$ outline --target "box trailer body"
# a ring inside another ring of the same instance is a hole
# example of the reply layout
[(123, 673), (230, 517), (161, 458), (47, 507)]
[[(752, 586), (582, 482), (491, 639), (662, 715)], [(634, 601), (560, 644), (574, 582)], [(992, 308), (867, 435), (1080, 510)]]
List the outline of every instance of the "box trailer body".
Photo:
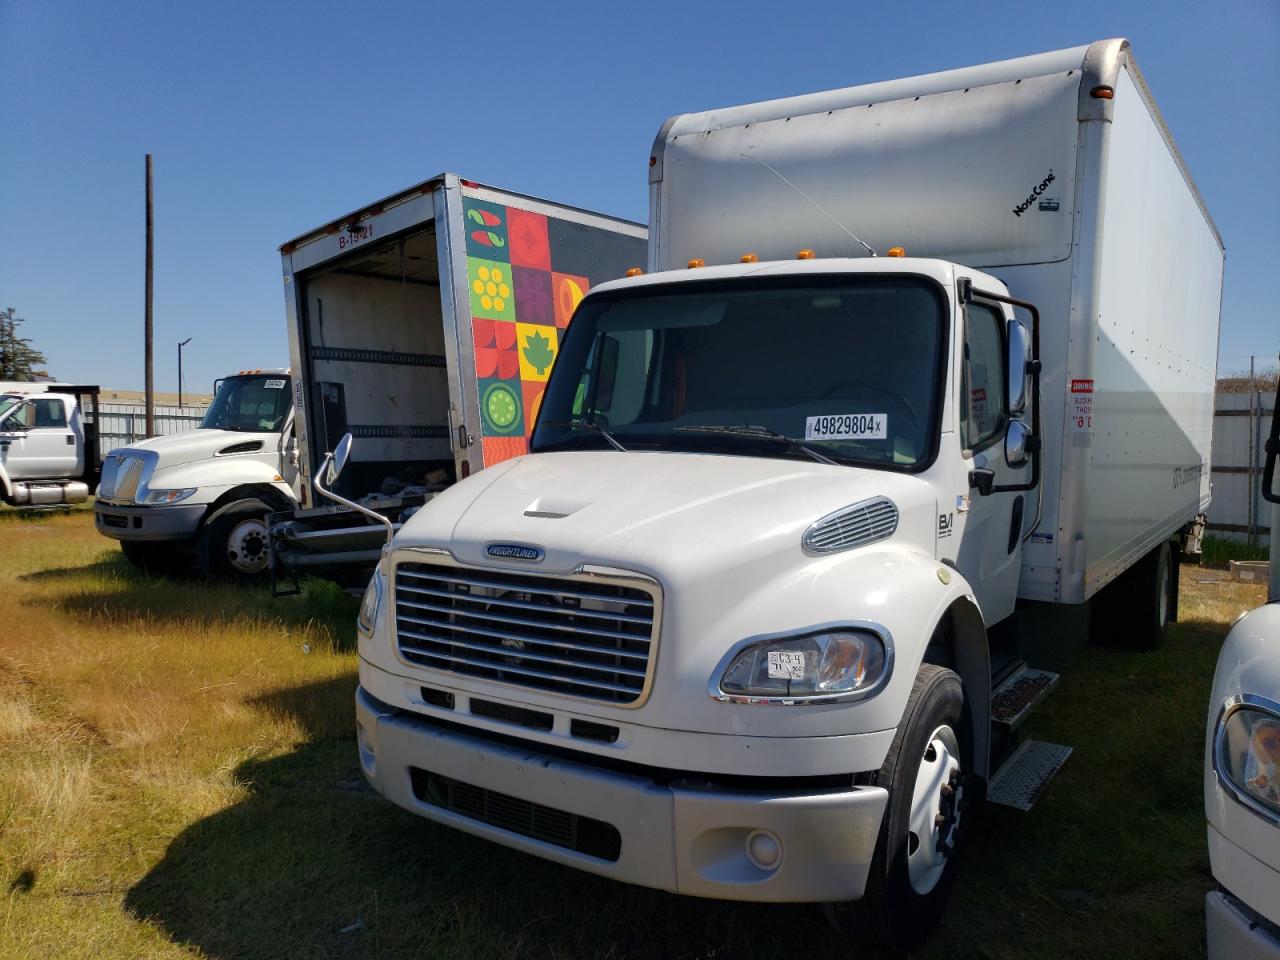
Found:
[(908, 950), (938, 921), (955, 873), (953, 852), (986, 794), (1014, 803), (1017, 781), (1042, 787), (1069, 749), (1030, 750), (1018, 727), (1054, 684), (1040, 616), (1139, 644), (1157, 643), (1175, 610), (1177, 537), (1205, 507), (1223, 249), (1122, 40), (982, 67), (674, 118), (659, 133), (650, 164), (650, 273), (594, 287), (563, 337), (526, 455), (458, 483), (411, 517), (385, 552), (361, 605), (358, 743), (365, 776), (392, 801), (433, 820), (597, 874), (681, 893), (736, 900), (837, 902), (895, 950)]
[(99, 458), (97, 418), (99, 387), (48, 382), (9, 382), (0, 383), (0, 502), (17, 507), (44, 507), (84, 503), (97, 487), (102, 467)]
[(845, 229), (880, 251), (901, 245), (908, 255), (945, 259), (989, 272), (1040, 309), (1041, 429), (1045, 439), (1039, 521), (1024, 548), (1020, 597), (1079, 604), (1209, 506), (1211, 441), (1223, 260), (1221, 239), (1126, 45), (1116, 41), (962, 70), (673, 118), (657, 137), (651, 169), (651, 269), (681, 268), (695, 256), (708, 264), (733, 263), (747, 250), (766, 260), (792, 257), (803, 247), (826, 257), (866, 255)]
[(379, 554), (383, 529), (352, 511), (316, 500), (311, 486), (320, 462), (346, 432), (355, 438), (354, 454), (336, 491), (392, 518), (393, 524), (461, 477), (524, 452), (560, 337), (577, 302), (593, 286), (644, 262), (646, 230), (641, 225), (510, 192), (444, 174), (331, 223), (282, 246), (290, 358), (294, 372), (294, 425), (299, 445), (299, 508), (272, 519), (272, 550), (282, 565), (315, 568), (352, 563), (365, 574)]

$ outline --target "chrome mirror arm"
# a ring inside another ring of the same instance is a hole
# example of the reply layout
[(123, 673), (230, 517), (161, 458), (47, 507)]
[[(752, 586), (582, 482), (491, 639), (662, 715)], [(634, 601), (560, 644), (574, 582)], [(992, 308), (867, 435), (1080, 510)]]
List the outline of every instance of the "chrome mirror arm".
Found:
[(341, 496), (326, 488), (320, 480), (324, 476), (333, 460), (332, 452), (326, 454), (317, 475), (313, 480), (313, 486), (316, 492), (328, 499), (354, 510), (379, 523), (386, 528), (386, 543), (391, 543), (394, 537), (394, 527), (389, 518)]

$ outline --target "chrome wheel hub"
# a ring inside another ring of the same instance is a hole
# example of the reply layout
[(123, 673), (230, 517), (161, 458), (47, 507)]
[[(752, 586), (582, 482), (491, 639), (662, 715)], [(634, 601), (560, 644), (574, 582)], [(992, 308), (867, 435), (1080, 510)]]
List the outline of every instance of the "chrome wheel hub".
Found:
[(942, 875), (958, 834), (963, 790), (958, 744), (954, 731), (948, 725), (941, 725), (930, 735), (918, 769), (913, 791), (907, 838), (907, 863), (910, 883), (916, 893), (926, 895), (934, 889)]
[(227, 541), (227, 556), (234, 569), (238, 572), (246, 574), (257, 574), (267, 567), (268, 553), (267, 528), (264, 520), (260, 518), (251, 518), (242, 521), (233, 528)]

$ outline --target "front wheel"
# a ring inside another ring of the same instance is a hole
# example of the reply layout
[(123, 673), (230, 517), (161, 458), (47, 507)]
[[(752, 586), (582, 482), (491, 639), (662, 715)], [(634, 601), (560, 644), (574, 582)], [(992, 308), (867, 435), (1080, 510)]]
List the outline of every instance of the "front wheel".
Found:
[(889, 951), (904, 952), (919, 944), (937, 926), (948, 900), (954, 880), (956, 847), (965, 833), (965, 768), (969, 755), (967, 730), (963, 722), (964, 695), (960, 679), (952, 670), (925, 663), (916, 677), (903, 719), (884, 762), (872, 781), (889, 789), (889, 799), (863, 899), (848, 906), (855, 926), (874, 935)]
[(264, 501), (254, 498), (247, 498), (226, 504), (208, 517), (197, 536), (196, 545), (196, 558), (201, 574), (210, 579), (251, 581), (266, 577), (269, 556), (266, 517), (271, 509)]

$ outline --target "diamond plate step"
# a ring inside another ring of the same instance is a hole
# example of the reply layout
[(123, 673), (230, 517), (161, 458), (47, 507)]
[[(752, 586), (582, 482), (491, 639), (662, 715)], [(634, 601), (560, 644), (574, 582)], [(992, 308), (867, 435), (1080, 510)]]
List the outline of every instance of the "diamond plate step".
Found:
[(1058, 772), (1072, 752), (1072, 747), (1028, 739), (1020, 745), (996, 773), (989, 783), (987, 794), (987, 801), (1026, 811), (1030, 811), (1049, 783)]
[(1001, 725), (1010, 731), (1016, 729), (1057, 685), (1060, 676), (1056, 673), (1024, 666), (1013, 673), (1000, 684), (992, 694), (992, 722)]

